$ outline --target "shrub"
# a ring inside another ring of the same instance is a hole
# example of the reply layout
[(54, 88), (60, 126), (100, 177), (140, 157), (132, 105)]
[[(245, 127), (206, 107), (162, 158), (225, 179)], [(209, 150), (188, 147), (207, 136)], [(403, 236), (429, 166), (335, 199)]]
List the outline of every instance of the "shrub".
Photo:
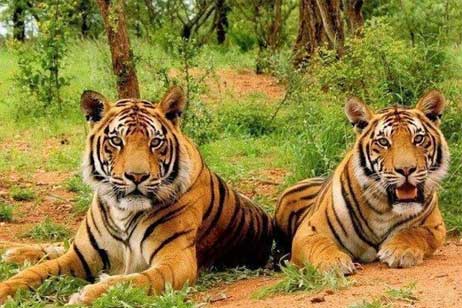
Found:
[(10, 193), (11, 197), (16, 201), (31, 201), (35, 199), (36, 198), (36, 194), (35, 193), (32, 189), (28, 188), (23, 188), (18, 186), (14, 186), (16, 187), (11, 188)]
[(11, 221), (13, 218), (13, 206), (12, 206), (1, 201), (0, 202), (0, 221)]

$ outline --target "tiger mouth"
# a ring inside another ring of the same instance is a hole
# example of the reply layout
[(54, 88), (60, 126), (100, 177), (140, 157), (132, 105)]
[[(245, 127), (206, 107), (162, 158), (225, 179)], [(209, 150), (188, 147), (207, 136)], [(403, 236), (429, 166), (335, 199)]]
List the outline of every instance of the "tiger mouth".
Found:
[(423, 203), (423, 191), (422, 187), (413, 185), (408, 182), (398, 187), (393, 187), (389, 193), (390, 199), (392, 204), (401, 203)]

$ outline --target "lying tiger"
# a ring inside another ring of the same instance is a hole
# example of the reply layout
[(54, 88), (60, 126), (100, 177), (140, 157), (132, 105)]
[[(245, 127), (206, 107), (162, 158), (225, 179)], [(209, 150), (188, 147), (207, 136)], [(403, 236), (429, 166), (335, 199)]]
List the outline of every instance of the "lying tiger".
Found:
[(438, 187), (447, 172), (450, 157), (446, 141), (439, 128), (445, 100), (440, 92), (434, 90), (421, 97), (415, 109), (394, 106), (374, 114), (358, 97), (347, 100), (345, 111), (349, 119), (357, 131), (357, 140), (352, 150), (348, 153), (329, 179), (317, 178), (305, 180), (288, 189), (282, 194), (275, 212), (276, 236), (280, 249), (287, 252), (291, 251), (291, 262), (302, 267), (307, 261), (323, 271), (338, 269), (347, 275), (357, 270), (354, 261), (371, 262), (378, 259), (392, 267), (410, 267), (422, 262), (424, 257), (428, 257), (444, 242), (446, 230), (438, 206)]
[[(0, 283), (0, 298), (1, 302), (21, 288), (35, 288), (50, 276), (67, 274), (83, 278), (92, 283), (70, 298), (70, 304), (90, 304), (113, 285), (124, 282), (145, 288), (152, 294), (161, 293), (167, 283), (176, 289), (182, 288), (185, 283), (194, 283), (200, 267), (245, 265), (252, 268), (265, 265), (270, 253), (272, 242), (272, 218), (244, 196), (236, 192), (219, 177), (208, 169), (195, 146), (180, 130), (180, 117), (185, 106), (185, 98), (181, 89), (173, 87), (157, 105), (145, 100), (123, 99), (112, 104), (100, 94), (90, 91), (83, 92), (81, 105), (91, 128), (84, 157), (83, 170), (85, 180), (95, 191), (92, 203), (76, 235), (74, 242), (66, 253), (58, 258), (35, 265)], [(30, 257), (36, 259), (51, 251), (57, 254), (61, 252), (59, 245), (30, 246)], [(20, 254), (26, 257), (28, 246), (20, 246), (6, 254), (6, 258), (12, 260)], [(100, 273), (112, 274), (94, 283)]]

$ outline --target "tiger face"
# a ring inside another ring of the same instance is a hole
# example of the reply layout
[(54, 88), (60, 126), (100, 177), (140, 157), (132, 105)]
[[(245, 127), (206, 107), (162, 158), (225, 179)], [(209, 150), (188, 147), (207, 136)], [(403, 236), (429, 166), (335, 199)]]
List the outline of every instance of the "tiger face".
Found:
[(347, 102), (345, 111), (351, 122), (356, 128), (358, 132), (356, 144), (354, 150), (356, 161), (356, 174), (369, 198), (388, 200), (388, 205), (396, 214), (405, 215), (413, 215), (424, 209), (425, 201), (430, 199), (447, 172), (449, 161), (449, 153), (447, 144), (439, 126), (445, 103), (443, 95), (435, 90), (428, 93), (421, 98), (414, 109), (410, 109), (398, 106), (385, 109), (375, 113), (357, 98), (352, 98)]
[(145, 210), (157, 206), (174, 202), (176, 198), (184, 192), (189, 182), (189, 167), (190, 163), (184, 147), (188, 142), (181, 132), (179, 126), (179, 118), (184, 108), (185, 100), (183, 93), (180, 88), (173, 88), (166, 95), (159, 104), (155, 105), (149, 101), (133, 99), (123, 99), (111, 104), (101, 95), (95, 92), (89, 91), (84, 92), (81, 99), (81, 106), (91, 125), (83, 167), (85, 180), (96, 190), (99, 197), (104, 199), (107, 203), (113, 205), (122, 210)]

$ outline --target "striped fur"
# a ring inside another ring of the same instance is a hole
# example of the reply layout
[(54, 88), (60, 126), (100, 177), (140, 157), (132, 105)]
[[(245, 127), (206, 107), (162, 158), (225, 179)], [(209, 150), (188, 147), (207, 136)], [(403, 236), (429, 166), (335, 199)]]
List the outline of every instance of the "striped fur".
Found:
[(291, 254), (291, 261), (301, 267), (308, 261), (322, 270), (338, 269), (347, 274), (355, 271), (355, 261), (372, 262), (378, 258), (392, 267), (409, 267), (420, 263), (444, 242), (446, 230), (438, 206), (437, 190), (441, 181), (446, 174), (449, 162), (449, 151), (445, 140), (439, 128), (440, 119), (444, 105), (444, 97), (435, 89), (422, 97), (414, 109), (399, 107), (387, 108), (375, 114), (357, 98), (350, 99), (346, 106), (346, 113), (358, 131), (357, 140), (352, 150), (348, 153), (330, 178), (305, 180), (286, 190), (280, 198), (275, 212), (276, 238), (279, 249)]
[[(264, 211), (247, 198), (235, 191), (218, 176), (208, 169), (195, 146), (180, 132), (178, 119), (184, 106), (184, 97), (180, 89), (174, 87), (157, 106), (143, 100), (121, 100), (111, 105), (98, 93), (88, 92), (83, 96), (83, 108), (92, 126), (88, 139), (83, 168), (86, 181), (94, 188), (95, 192), (92, 203), (70, 249), (60, 257), (31, 267), (0, 284), (0, 297), (2, 301), (20, 288), (38, 287), (48, 276), (68, 274), (83, 278), (93, 283), (71, 298), (71, 303), (91, 303), (111, 286), (121, 282), (130, 282), (137, 286), (144, 287), (152, 294), (161, 293), (167, 283), (178, 289), (188, 282), (193, 284), (200, 268), (211, 266), (228, 266), (245, 265), (251, 267), (264, 266), (268, 259), (272, 242), (272, 220)], [(96, 281), (101, 272), (112, 275)]]

